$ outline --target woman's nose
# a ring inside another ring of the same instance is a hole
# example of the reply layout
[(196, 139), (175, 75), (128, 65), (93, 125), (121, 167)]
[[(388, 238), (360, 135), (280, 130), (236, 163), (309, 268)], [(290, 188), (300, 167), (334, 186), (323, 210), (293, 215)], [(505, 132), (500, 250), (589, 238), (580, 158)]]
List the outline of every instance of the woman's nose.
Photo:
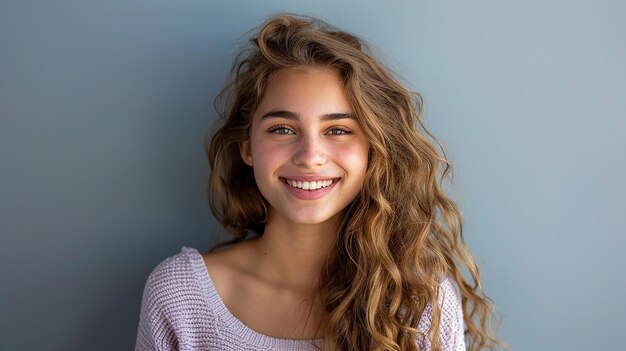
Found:
[(293, 161), (296, 165), (307, 168), (313, 168), (322, 165), (326, 162), (326, 156), (322, 141), (317, 136), (303, 135), (298, 141), (293, 157)]

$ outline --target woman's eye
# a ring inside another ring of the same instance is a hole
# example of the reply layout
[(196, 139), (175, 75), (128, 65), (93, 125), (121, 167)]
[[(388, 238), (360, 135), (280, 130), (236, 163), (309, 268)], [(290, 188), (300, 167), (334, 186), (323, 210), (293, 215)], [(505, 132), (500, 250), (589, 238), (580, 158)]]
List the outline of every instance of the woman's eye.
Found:
[(348, 129), (336, 127), (337, 128), (332, 128), (329, 132), (329, 134), (334, 135), (342, 135), (351, 134), (351, 133)]
[(290, 129), (284, 126), (278, 126), (269, 130), (270, 133), (275, 134), (283, 135), (294, 134), (294, 132)]

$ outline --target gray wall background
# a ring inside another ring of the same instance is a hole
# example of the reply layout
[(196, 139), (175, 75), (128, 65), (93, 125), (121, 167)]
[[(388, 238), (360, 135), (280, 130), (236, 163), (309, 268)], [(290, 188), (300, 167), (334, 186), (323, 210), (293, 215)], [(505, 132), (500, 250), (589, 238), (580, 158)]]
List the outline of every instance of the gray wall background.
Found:
[(92, 350), (133, 349), (143, 285), (153, 267), (185, 245), (205, 250), (212, 244), (216, 229), (204, 197), (207, 168), (202, 147), (204, 134), (214, 116), (211, 102), (223, 84), (235, 50), (245, 32), (275, 11), (292, 11), (319, 16), (344, 29), (357, 33), (379, 47), (385, 62), (426, 99), (426, 124), (443, 140), (455, 169), (456, 186), (450, 189), (466, 214), (466, 237), (483, 270), (485, 288), (505, 317), (499, 334), (515, 350), (594, 350), (623, 348), (626, 228), (626, 34), (626, 3), (622, 1), (307, 1), (8, 1), (0, 1), (0, 350)]

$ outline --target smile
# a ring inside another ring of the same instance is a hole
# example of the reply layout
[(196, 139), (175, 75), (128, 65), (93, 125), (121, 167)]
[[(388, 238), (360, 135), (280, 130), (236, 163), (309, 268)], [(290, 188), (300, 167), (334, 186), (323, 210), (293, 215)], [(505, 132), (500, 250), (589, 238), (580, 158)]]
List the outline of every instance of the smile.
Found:
[(309, 190), (310, 191), (328, 187), (331, 186), (334, 182), (339, 180), (339, 178), (322, 180), (312, 181), (307, 181), (295, 180), (284, 178), (284, 181), (290, 186), (294, 188), (305, 190)]

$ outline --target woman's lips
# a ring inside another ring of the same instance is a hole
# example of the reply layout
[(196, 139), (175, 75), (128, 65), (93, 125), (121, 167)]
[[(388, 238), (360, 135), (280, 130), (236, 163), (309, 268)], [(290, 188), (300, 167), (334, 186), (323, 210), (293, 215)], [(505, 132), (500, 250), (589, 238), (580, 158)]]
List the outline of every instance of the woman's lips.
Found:
[(304, 180), (305, 181), (300, 180), (290, 179), (286, 178), (285, 180), (287, 184), (295, 188), (306, 190), (315, 190), (327, 187), (333, 184), (333, 179), (315, 180), (310, 181)]
[(342, 178), (323, 178), (319, 177), (317, 178), (281, 178), (282, 182), (290, 193), (297, 198), (305, 200), (314, 200), (322, 197), (328, 193)]

